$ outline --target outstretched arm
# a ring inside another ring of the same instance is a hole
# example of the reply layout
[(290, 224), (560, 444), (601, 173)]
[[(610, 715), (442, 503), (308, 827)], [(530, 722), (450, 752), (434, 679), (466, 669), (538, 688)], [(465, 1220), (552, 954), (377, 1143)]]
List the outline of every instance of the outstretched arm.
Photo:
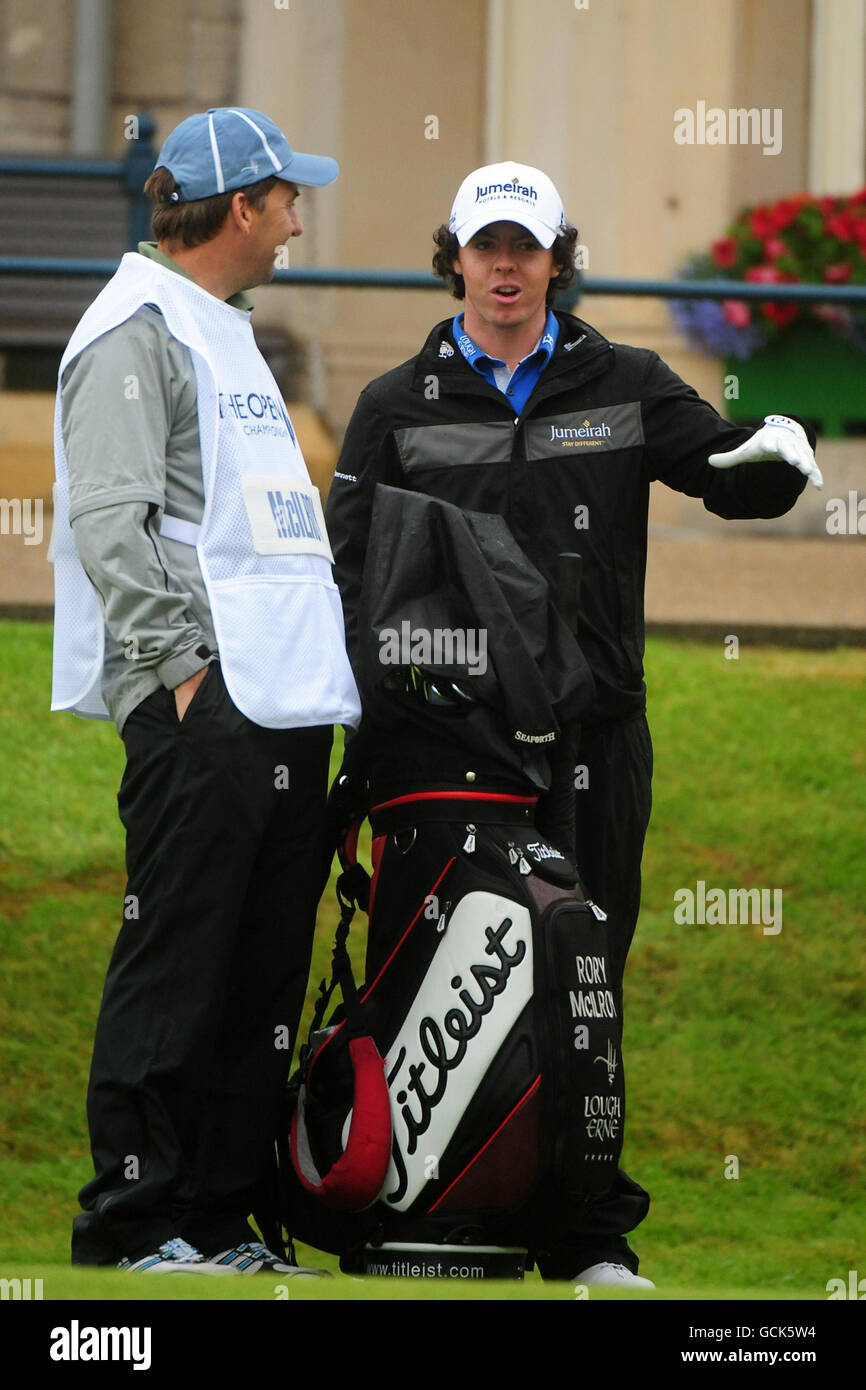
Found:
[[(767, 433), (767, 425), (758, 431), (731, 424), (657, 357), (652, 353), (641, 392), (644, 429), (650, 476), (687, 495), (702, 498), (708, 510), (727, 519), (777, 517), (789, 511), (807, 483), (799, 463), (809, 463), (798, 444), (796, 450), (798, 462), (793, 465), (780, 450), (781, 430)], [(783, 447), (794, 453), (794, 435), (785, 429)], [(709, 461), (728, 454), (729, 462), (720, 466)], [(810, 444), (803, 431), (803, 443)]]

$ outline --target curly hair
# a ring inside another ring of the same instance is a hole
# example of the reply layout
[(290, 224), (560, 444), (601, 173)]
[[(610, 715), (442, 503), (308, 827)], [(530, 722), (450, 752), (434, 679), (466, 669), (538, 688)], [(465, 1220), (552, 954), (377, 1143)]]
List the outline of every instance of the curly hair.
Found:
[[(558, 274), (550, 280), (546, 297), (546, 303), (549, 308), (558, 294), (572, 285), (577, 277), (574, 260), (578, 234), (578, 229), (570, 224), (565, 224), (562, 230), (555, 238), (552, 247), (554, 265), (558, 270)], [(432, 234), (437, 249), (433, 256), (432, 265), (434, 273), (445, 282), (453, 297), (462, 300), (465, 296), (465, 280), (454, 268), (454, 260), (462, 249), (456, 237), (444, 223)]]
[(161, 165), (150, 176), (144, 186), (144, 193), (156, 203), (151, 219), (152, 232), (157, 241), (179, 239), (184, 247), (191, 248), (213, 239), (222, 226), (228, 214), (235, 192), (243, 192), (254, 208), (259, 211), (271, 189), (277, 182), (276, 176), (270, 176), (250, 185), (205, 198), (184, 202), (172, 201), (172, 195), (179, 187), (169, 170)]

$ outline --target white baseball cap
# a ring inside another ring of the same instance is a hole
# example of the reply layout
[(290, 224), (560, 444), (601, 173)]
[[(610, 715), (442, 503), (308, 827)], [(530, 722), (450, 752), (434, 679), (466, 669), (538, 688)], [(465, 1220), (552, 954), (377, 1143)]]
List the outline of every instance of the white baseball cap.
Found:
[(449, 227), (462, 247), (483, 227), (500, 220), (514, 221), (530, 231), (544, 248), (549, 249), (565, 223), (562, 201), (551, 179), (538, 169), (513, 162), (485, 166), (474, 171), (465, 178), (456, 195), (450, 216)]

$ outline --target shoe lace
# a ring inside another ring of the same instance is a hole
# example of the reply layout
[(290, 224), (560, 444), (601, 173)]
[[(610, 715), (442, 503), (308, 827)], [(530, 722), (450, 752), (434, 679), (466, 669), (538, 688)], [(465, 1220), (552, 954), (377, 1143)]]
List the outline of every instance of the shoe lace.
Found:
[(160, 1253), (164, 1255), (166, 1259), (190, 1263), (203, 1262), (204, 1257), (198, 1250), (180, 1237), (174, 1237), (160, 1246)]
[(248, 1253), (255, 1258), (263, 1259), (278, 1262), (278, 1257), (272, 1252), (268, 1248), (263, 1242), (256, 1243), (246, 1243), (238, 1247), (239, 1251)]

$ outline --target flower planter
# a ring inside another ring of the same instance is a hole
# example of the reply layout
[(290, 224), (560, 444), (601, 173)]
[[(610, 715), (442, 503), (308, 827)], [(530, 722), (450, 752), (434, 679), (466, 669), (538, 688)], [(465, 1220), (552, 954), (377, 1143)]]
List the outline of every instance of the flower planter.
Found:
[(725, 375), (737, 377), (738, 397), (724, 401), (728, 418), (737, 423), (758, 423), (769, 413), (792, 413), (809, 420), (824, 437), (839, 437), (849, 434), (866, 434), (866, 353), (852, 346), (838, 335), (817, 325), (798, 325), (785, 330), (776, 341), (745, 360), (725, 359)]
[[(725, 387), (726, 408), (732, 421), (752, 424), (771, 412), (794, 412), (808, 420), (825, 436), (866, 435), (866, 306), (857, 299), (819, 308), (824, 287), (866, 287), (866, 187), (854, 193), (815, 196), (804, 191), (741, 209), (708, 251), (695, 253), (679, 271), (683, 280), (709, 280), (725, 288), (723, 300), (670, 300), (671, 315), (691, 346), (724, 361), (726, 374), (737, 379)], [(758, 287), (788, 284), (814, 286), (814, 300), (800, 305), (759, 296), (757, 301), (738, 299), (738, 285)]]

